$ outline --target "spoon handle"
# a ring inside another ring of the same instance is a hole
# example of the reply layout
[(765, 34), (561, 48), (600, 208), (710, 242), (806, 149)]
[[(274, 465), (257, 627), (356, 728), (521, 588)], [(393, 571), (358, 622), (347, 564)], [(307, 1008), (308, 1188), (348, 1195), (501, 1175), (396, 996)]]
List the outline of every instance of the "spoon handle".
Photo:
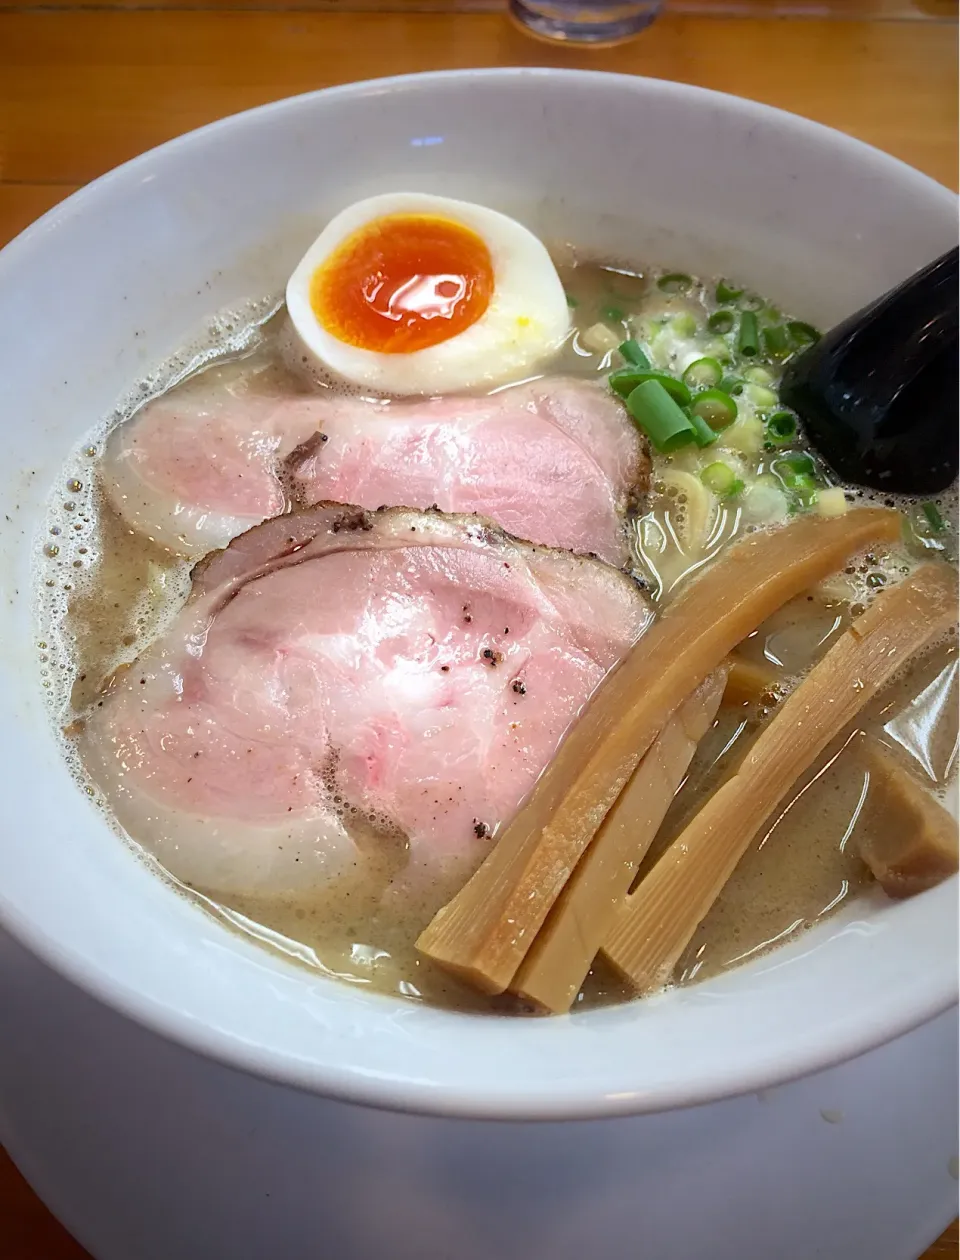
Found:
[(956, 477), (958, 462), (958, 301), (958, 248), (954, 248), (870, 305), (848, 318), (788, 365), (781, 387), (781, 399), (801, 416), (808, 438), (843, 480), (883, 491), (920, 495), (941, 493)]

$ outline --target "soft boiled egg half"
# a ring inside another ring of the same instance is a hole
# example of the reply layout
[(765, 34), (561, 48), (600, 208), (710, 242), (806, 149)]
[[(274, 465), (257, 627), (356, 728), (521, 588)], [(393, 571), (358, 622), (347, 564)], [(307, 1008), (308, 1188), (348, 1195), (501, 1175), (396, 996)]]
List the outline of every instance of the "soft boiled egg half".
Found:
[(335, 376), (386, 395), (433, 394), (500, 384), (529, 374), (558, 350), (570, 330), (570, 314), (564, 290), (546, 248), (531, 232), (510, 217), (479, 205), (425, 194), (397, 193), (366, 198), (339, 213), (315, 240), (288, 282), (286, 298), (290, 319), (305, 348), (319, 365)]

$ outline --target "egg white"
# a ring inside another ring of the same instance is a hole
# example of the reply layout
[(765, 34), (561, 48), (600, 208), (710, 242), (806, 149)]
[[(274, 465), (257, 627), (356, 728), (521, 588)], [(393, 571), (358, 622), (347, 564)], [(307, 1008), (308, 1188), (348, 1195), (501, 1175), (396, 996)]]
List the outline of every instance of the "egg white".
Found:
[[(306, 351), (328, 372), (371, 391), (394, 395), (432, 395), (459, 390), (494, 386), (527, 376), (559, 349), (570, 329), (570, 314), (564, 290), (545, 246), (526, 228), (506, 215), (476, 204), (420, 193), (382, 194), (354, 203), (333, 218), (303, 257), (287, 284), (286, 299), (290, 319)], [(343, 240), (373, 220), (396, 214), (426, 214), (443, 216), (465, 226), (481, 237), (490, 253), (494, 275), (494, 290), (485, 313), (468, 328), (439, 344), (407, 353), (388, 354), (364, 349), (342, 342), (319, 323), (310, 304), (310, 284), (315, 271)]]

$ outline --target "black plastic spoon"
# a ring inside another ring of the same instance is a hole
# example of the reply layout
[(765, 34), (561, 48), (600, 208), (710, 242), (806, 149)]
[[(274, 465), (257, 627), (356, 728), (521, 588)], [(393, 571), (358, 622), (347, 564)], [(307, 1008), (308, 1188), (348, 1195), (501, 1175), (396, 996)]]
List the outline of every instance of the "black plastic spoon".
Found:
[(912, 495), (934, 495), (946, 489), (958, 475), (958, 251), (954, 248), (876, 301), (844, 321), (789, 363), (781, 385), (781, 400), (799, 414), (809, 440), (842, 480), (877, 490)]

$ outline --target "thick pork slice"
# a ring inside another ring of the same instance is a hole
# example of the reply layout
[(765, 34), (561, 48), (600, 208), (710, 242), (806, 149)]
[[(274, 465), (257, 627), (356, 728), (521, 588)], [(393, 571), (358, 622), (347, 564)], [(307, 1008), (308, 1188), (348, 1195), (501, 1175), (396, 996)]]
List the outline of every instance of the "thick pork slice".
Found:
[(275, 397), (252, 394), (236, 396), (225, 390), (215, 393), (176, 392), (148, 403), (109, 435), (101, 468), (101, 481), (109, 501), (132, 528), (177, 553), (196, 559), (225, 546), (236, 536), (285, 510), (288, 501), (279, 475), (279, 462), (315, 430), (315, 417)]
[(81, 734), (81, 755), (122, 825), (181, 880), (209, 892), (284, 893), (313, 887), (355, 866), (373, 837), (406, 837), (411, 863), (425, 865), (484, 852), (499, 822), (510, 817), (548, 762), (564, 732), (599, 682), (649, 624), (652, 614), (633, 580), (597, 560), (531, 547), (476, 519), (397, 509), (372, 513), (323, 505), (255, 528), (196, 570), (193, 593), (164, 638), (117, 678)]
[(409, 402), (382, 402), (332, 395), (281, 398), (252, 395), (175, 393), (150, 403), (110, 435), (101, 469), (109, 500), (132, 526), (180, 554), (198, 558), (290, 506), (286, 486), (301, 505), (330, 501), (363, 507), (400, 506), (484, 515), (518, 537), (599, 557), (619, 566), (628, 560), (626, 516), (632, 503), (648, 486), (649, 462), (644, 441), (618, 401), (595, 383), (554, 378), (479, 397), (467, 396)]
[(372, 403), (348, 398), (331, 401), (317, 416), (317, 431), (288, 461), (294, 491), (303, 504), (327, 501), (354, 503), (370, 510), (388, 504), (484, 515), (519, 538), (599, 557), (618, 566), (627, 561), (625, 521), (629, 508), (647, 490), (650, 463), (644, 441), (617, 399), (592, 382), (554, 378), (521, 385), (489, 396), (444, 398), (410, 403)]

